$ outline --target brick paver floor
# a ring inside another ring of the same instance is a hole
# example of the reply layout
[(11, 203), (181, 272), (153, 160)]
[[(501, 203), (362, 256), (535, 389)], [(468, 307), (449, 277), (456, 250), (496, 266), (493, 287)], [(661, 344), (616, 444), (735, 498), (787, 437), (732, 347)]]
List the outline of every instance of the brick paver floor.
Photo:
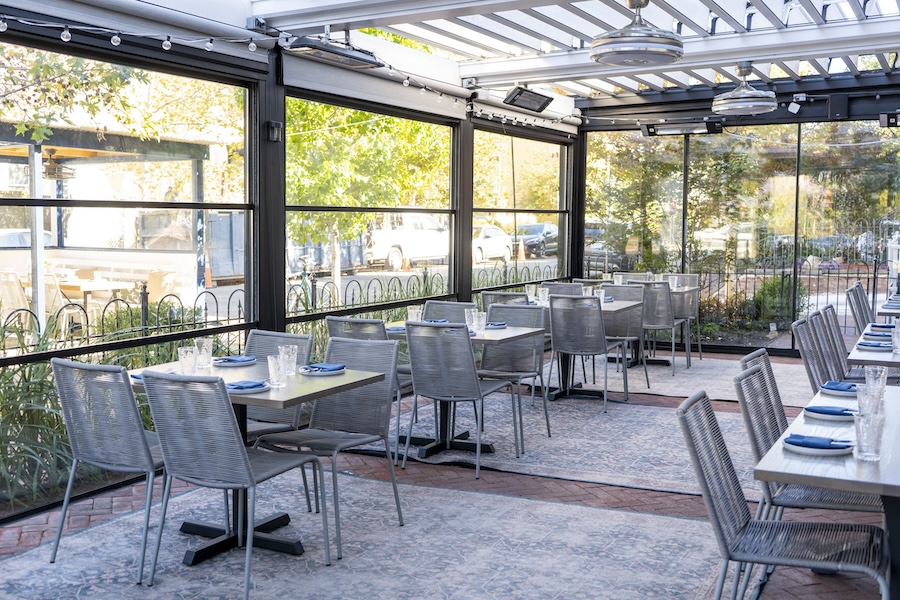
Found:
[[(698, 496), (670, 493), (501, 472), (482, 468), (480, 480), (475, 480), (473, 469), (459, 466), (434, 465), (410, 461), (405, 470), (398, 470), (398, 479), (402, 483), (484, 492), (597, 507), (682, 517), (705, 518), (706, 513), (702, 498)], [(827, 575), (814, 574), (810, 570), (779, 567), (771, 577), (762, 594), (762, 599), (806, 599), (831, 600), (879, 598), (878, 588), (870, 577), (843, 574)], [(73, 504), (64, 532), (68, 533), (143, 507), (144, 486), (138, 485), (116, 490)], [(59, 516), (58, 509), (0, 527), (0, 557), (16, 553), (53, 539)], [(338, 462), (338, 468), (361, 477), (389, 481), (389, 475), (384, 458), (358, 454), (342, 454)], [(785, 519), (823, 520), (881, 525), (881, 515), (820, 510), (787, 510)], [(683, 399), (632, 393), (630, 403), (676, 408)], [(717, 411), (738, 412), (738, 404), (730, 402), (714, 402)], [(154, 495), (158, 498), (161, 493), (161, 483), (157, 483)], [(190, 486), (183, 484), (178, 489), (183, 491)]]

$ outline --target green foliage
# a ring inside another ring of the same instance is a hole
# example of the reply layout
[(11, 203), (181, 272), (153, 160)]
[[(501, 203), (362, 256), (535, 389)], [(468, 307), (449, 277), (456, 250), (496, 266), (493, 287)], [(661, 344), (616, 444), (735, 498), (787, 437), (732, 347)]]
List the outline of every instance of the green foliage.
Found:
[(785, 330), (796, 318), (796, 314), (801, 314), (807, 309), (810, 300), (808, 290), (803, 284), (798, 282), (797, 289), (797, 313), (793, 310), (794, 288), (794, 278), (790, 275), (785, 275), (767, 278), (755, 292), (752, 301), (754, 319), (763, 323), (776, 322), (778, 329)]

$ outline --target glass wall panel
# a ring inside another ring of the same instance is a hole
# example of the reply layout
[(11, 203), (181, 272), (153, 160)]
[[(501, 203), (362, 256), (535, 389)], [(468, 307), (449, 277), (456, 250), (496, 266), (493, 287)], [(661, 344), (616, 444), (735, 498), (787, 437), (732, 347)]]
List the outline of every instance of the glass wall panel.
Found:
[(394, 300), (451, 293), (450, 280), (454, 218), (450, 200), (450, 127), (288, 97), (286, 135), (287, 266), (288, 270), (287, 310), (289, 316)]
[(474, 151), (473, 228), (473, 289), (501, 286), (519, 282), (558, 278), (566, 273), (566, 219), (563, 177), (567, 146), (476, 130)]
[(586, 178), (585, 275), (591, 277), (610, 271), (648, 271), (657, 272), (680, 271), (682, 242), (682, 205), (684, 136), (643, 137), (640, 132), (607, 132), (589, 134)]

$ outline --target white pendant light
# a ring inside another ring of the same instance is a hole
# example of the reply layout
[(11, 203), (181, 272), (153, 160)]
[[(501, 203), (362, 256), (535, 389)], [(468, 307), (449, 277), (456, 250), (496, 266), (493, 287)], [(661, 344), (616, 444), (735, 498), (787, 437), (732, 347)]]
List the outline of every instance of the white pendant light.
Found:
[(712, 103), (712, 111), (719, 115), (736, 116), (761, 114), (773, 111), (778, 107), (774, 92), (755, 89), (747, 83), (747, 77), (751, 72), (751, 62), (740, 62), (735, 72), (742, 77), (742, 82), (732, 91), (715, 96)]
[(590, 55), (591, 59), (601, 64), (615, 66), (652, 66), (668, 64), (679, 60), (683, 55), (683, 42), (677, 34), (650, 26), (643, 21), (640, 11), (649, 4), (649, 0), (626, 0), (626, 5), (636, 13), (633, 21), (623, 29), (612, 31), (594, 38), (591, 44)]

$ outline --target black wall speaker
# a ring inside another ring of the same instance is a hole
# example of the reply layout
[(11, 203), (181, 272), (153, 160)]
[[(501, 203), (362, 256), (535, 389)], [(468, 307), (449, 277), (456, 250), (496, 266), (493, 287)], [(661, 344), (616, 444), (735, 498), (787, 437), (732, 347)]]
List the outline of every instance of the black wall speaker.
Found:
[(883, 113), (879, 115), (879, 122), (881, 127), (898, 127), (898, 114)]
[(829, 99), (829, 118), (833, 120), (838, 120), (847, 119), (849, 116), (849, 98), (848, 94), (832, 94)]

